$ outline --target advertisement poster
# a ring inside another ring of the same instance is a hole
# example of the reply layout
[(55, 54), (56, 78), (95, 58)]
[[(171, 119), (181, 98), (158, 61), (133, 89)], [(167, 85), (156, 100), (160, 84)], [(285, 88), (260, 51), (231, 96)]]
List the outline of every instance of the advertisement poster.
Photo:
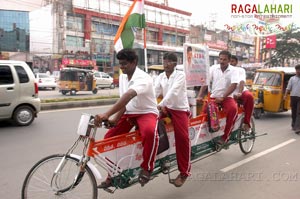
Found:
[(209, 64), (209, 51), (207, 46), (205, 45), (191, 44), (185, 43), (183, 47), (184, 47), (183, 60), (184, 65), (184, 69), (186, 76), (187, 87), (191, 87), (198, 86), (206, 85), (208, 84)]

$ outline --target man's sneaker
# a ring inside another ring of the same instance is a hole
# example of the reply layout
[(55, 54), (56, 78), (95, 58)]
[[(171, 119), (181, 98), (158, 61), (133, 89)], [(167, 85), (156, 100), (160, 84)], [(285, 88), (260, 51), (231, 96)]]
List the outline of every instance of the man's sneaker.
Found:
[(294, 129), (294, 131), (296, 134), (300, 134), (300, 129)]
[(147, 170), (142, 169), (140, 172), (138, 179), (138, 181), (141, 185), (142, 187), (147, 183), (149, 182), (151, 176), (151, 172), (149, 171), (145, 171)]
[(181, 187), (185, 182), (188, 176), (186, 176), (179, 174), (176, 178), (171, 180), (170, 183), (174, 184), (175, 187)]
[(97, 186), (97, 188), (104, 189), (109, 187), (112, 186), (112, 179), (108, 177), (107, 179), (106, 177), (106, 180), (102, 182), (101, 183), (101, 184)]
[(244, 123), (242, 126), (242, 128), (245, 132), (249, 132), (251, 128), (250, 127), (249, 125)]

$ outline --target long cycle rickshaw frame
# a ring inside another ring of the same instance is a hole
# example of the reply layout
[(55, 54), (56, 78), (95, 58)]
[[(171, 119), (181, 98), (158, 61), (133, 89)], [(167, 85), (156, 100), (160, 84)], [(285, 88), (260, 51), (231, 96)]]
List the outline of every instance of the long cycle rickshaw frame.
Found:
[[(74, 196), (81, 198), (91, 198), (96, 199), (98, 196), (97, 179), (101, 179), (101, 175), (99, 169), (94, 165), (98, 165), (108, 172), (112, 179), (113, 189), (104, 189), (112, 194), (117, 189), (123, 189), (138, 183), (138, 177), (142, 155), (142, 149), (141, 138), (138, 130), (111, 138), (95, 140), (97, 129), (93, 123), (93, 116), (88, 114), (83, 114), (80, 120), (77, 132), (80, 136), (65, 154), (57, 154), (46, 157), (35, 164), (30, 170), (25, 178), (22, 189), (22, 199), (41, 198), (48, 198), (51, 196), (55, 198), (74, 198)], [(192, 163), (196, 162), (211, 155), (216, 153), (221, 150), (214, 141), (222, 135), (225, 124), (225, 115), (221, 109), (218, 113), (221, 128), (215, 132), (210, 132), (208, 126), (208, 114), (201, 114), (189, 120), (189, 131), (191, 143), (191, 159)], [(171, 123), (165, 120), (160, 137), (160, 143), (168, 143), (167, 147), (160, 145), (152, 177), (157, 176), (161, 173), (169, 175), (170, 182), (170, 173), (177, 168), (174, 133), (173, 128)], [(254, 119), (251, 117), (251, 129), (247, 132), (242, 129), (242, 126), (244, 117), (243, 108), (239, 107), (238, 112), (238, 116), (228, 142), (222, 147), (227, 148), (233, 144), (239, 144), (240, 149), (245, 155), (252, 151), (256, 137), (261, 136), (256, 134)], [(81, 150), (82, 154), (78, 155), (73, 153), (81, 141), (83, 145)]]

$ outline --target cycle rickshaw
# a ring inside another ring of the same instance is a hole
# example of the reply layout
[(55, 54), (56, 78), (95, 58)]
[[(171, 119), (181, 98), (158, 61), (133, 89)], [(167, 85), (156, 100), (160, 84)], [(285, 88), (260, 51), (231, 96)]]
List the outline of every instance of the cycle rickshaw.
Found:
[[(24, 181), (22, 189), (22, 199), (41, 198), (73, 198), (74, 194), (81, 199), (88, 198), (98, 199), (97, 180), (101, 180), (101, 175), (99, 170), (95, 165), (99, 166), (106, 170), (112, 178), (113, 189), (104, 189), (112, 194), (117, 189), (124, 189), (138, 183), (139, 166), (142, 160), (142, 149), (141, 138), (138, 130), (133, 132), (105, 139), (95, 140), (97, 129), (93, 123), (93, 116), (88, 114), (82, 114), (77, 131), (78, 138), (66, 153), (51, 155), (42, 159), (33, 166), (28, 173)], [(221, 150), (217, 146), (215, 140), (223, 134), (226, 119), (224, 114), (221, 109), (218, 113), (221, 129), (213, 133), (209, 131), (208, 118), (208, 114), (201, 114), (189, 120), (189, 130), (191, 145), (191, 159), (192, 163), (216, 153)], [(170, 180), (170, 172), (177, 168), (175, 149), (174, 145), (175, 141), (173, 128), (171, 123), (165, 120), (161, 129), (165, 129), (160, 132), (160, 143), (154, 170), (151, 176), (156, 176), (160, 174), (169, 174), (169, 182)], [(243, 119), (243, 108), (239, 107), (237, 120), (231, 133), (230, 138), (225, 147), (235, 144), (238, 144), (241, 150), (245, 155), (252, 151), (256, 137), (261, 135), (256, 135), (254, 119), (251, 117), (251, 129), (247, 132), (242, 129)], [(73, 153), (76, 148), (82, 150), (81, 154), (77, 154)], [(82, 143), (82, 148), (79, 147), (79, 143)]]
[[(113, 137), (104, 139), (96, 140), (97, 129), (94, 125), (93, 116), (88, 114), (82, 114), (77, 130), (78, 138), (66, 153), (52, 155), (44, 158), (35, 164), (30, 170), (25, 178), (22, 189), (22, 199), (43, 198), (55, 197), (56, 198), (81, 198), (98, 199), (98, 194), (97, 181), (101, 179), (101, 175), (99, 170), (96, 165), (104, 169), (112, 179), (112, 188), (106, 188), (105, 191), (112, 193), (117, 189), (124, 189), (139, 183), (138, 179), (141, 167), (143, 147), (139, 130), (137, 130)], [(193, 116), (189, 119), (189, 136), (191, 143), (191, 151), (190, 158), (193, 163), (218, 152), (222, 149), (216, 142), (223, 134), (226, 119), (223, 110), (216, 111), (214, 115), (203, 113), (197, 114), (196, 99), (196, 95), (192, 94), (190, 96), (191, 111)], [(171, 184), (170, 173), (177, 168), (174, 131), (170, 118), (166, 118), (158, 127), (159, 131), (159, 142), (158, 151), (153, 172), (152, 177), (167, 173)], [(251, 117), (251, 128), (246, 131), (242, 128), (244, 118), (243, 107), (240, 106), (238, 110), (238, 117), (233, 128), (228, 142), (221, 147), (226, 148), (237, 143), (244, 154), (248, 154), (252, 151), (257, 135), (255, 129), (254, 119)], [(210, 119), (217, 117), (219, 122), (219, 127), (212, 131)], [(201, 64), (205, 67), (202, 74), (202, 79), (198, 78), (204, 85), (208, 68), (208, 64)], [(206, 52), (206, 56), (198, 56), (202, 61), (207, 60), (208, 52), (207, 48), (203, 48), (202, 52)], [(74, 154), (79, 149), (81, 154)], [(208, 94), (208, 103), (212, 102), (211, 101)]]

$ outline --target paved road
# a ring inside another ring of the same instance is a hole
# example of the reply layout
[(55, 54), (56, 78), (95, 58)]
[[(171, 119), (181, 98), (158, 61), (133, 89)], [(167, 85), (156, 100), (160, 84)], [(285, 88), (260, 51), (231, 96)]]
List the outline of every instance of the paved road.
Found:
[[(279, 114), (268, 114), (256, 121), (256, 126), (257, 132), (262, 133), (266, 132), (268, 135), (257, 138), (255, 144), (253, 151), (247, 155), (243, 155), (240, 150), (238, 145), (232, 145), (230, 148), (193, 164), (192, 165), (192, 175), (182, 188), (176, 188), (172, 185), (168, 183), (168, 175), (160, 175), (143, 188), (138, 185), (122, 190), (123, 189), (116, 190), (115, 194), (109, 194), (100, 189), (98, 199), (111, 199), (115, 198), (124, 199), (137, 199), (141, 198), (152, 199), (244, 199), (262, 198), (267, 199), (295, 199), (299, 198), (300, 192), (299, 187), (300, 177), (299, 146), (300, 136), (295, 134), (290, 131), (290, 112)], [(77, 137), (75, 130), (81, 113), (89, 113), (94, 114), (105, 111), (108, 107), (100, 107), (47, 111), (43, 111), (32, 125), (25, 127), (16, 127), (8, 125), (0, 125), (0, 157), (2, 157), (0, 176), (1, 180), (0, 193), (0, 199), (6, 199), (11, 198), (16, 199), (20, 199), (20, 195), (22, 184), (26, 174), (33, 164), (46, 155), (65, 152), (71, 145)], [(177, 173), (177, 171), (171, 174), (173, 178)], [(106, 171), (101, 174), (106, 177)], [(99, 132), (99, 137), (104, 135)]]

